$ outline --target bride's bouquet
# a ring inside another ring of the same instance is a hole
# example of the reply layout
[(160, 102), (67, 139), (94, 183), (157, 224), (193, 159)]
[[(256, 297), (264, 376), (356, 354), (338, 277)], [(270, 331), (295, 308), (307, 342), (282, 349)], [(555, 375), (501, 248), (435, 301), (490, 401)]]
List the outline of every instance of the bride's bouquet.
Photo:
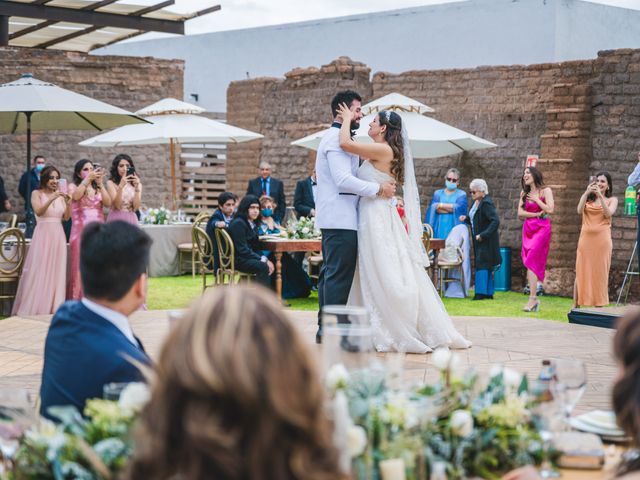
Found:
[(287, 236), (291, 239), (317, 239), (321, 237), (320, 231), (316, 229), (314, 218), (310, 217), (304, 217), (304, 216), (291, 223), (287, 226)]

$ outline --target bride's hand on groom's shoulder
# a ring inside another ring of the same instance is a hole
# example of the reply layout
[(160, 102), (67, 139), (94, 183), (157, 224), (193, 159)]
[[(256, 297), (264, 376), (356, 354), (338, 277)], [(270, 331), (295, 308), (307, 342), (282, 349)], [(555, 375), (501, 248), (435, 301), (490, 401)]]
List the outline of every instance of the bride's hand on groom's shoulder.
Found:
[(338, 113), (341, 117), (342, 118), (344, 123), (348, 123), (352, 120), (353, 114), (349, 108), (345, 103), (341, 103), (338, 107)]

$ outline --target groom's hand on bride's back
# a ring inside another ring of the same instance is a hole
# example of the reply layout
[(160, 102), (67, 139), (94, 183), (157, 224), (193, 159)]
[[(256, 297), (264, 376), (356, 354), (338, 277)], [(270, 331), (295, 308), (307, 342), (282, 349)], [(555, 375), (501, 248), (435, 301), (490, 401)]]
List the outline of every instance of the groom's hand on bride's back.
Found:
[(378, 195), (379, 195), (386, 198), (391, 198), (395, 196), (396, 192), (396, 182), (386, 182), (382, 184), (381, 183), (380, 188)]

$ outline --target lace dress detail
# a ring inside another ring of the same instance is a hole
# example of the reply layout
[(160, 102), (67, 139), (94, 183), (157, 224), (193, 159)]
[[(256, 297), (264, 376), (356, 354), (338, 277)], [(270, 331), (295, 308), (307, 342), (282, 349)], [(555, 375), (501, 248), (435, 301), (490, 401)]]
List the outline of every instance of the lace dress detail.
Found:
[[(438, 294), (421, 261), (419, 246), (412, 245), (395, 206), (387, 199), (376, 197), (361, 197), (359, 205), (358, 241), (358, 260), (348, 304), (365, 306), (369, 311), (376, 349), (380, 351), (401, 351), (415, 353), (426, 353), (437, 347), (467, 348), (472, 345), (455, 328)], [(387, 174), (378, 170), (369, 162), (364, 162), (358, 172), (358, 177), (364, 180), (381, 183), (391, 180)]]

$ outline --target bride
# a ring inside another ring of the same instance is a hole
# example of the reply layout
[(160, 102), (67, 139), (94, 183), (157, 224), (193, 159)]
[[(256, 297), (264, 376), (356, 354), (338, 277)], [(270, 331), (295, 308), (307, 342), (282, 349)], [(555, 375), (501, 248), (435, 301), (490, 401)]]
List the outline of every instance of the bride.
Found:
[(365, 306), (369, 312), (376, 350), (384, 352), (391, 351), (426, 353), (437, 347), (467, 348), (472, 345), (455, 328), (445, 309), (444, 305), (425, 269), (430, 264), (422, 243), (422, 227), (417, 186), (408, 138), (399, 115), (391, 111), (380, 111), (370, 124), (368, 135), (374, 140), (373, 144), (357, 143), (351, 139), (349, 128), (353, 114), (346, 105), (341, 105), (339, 112), (343, 120), (340, 132), (340, 146), (343, 150), (367, 159), (358, 170), (358, 177), (364, 180), (382, 183), (391, 179), (403, 185), (406, 218), (408, 222), (408, 233), (392, 201), (379, 197), (361, 197), (359, 203), (358, 238), (358, 261), (348, 301), (350, 305)]

